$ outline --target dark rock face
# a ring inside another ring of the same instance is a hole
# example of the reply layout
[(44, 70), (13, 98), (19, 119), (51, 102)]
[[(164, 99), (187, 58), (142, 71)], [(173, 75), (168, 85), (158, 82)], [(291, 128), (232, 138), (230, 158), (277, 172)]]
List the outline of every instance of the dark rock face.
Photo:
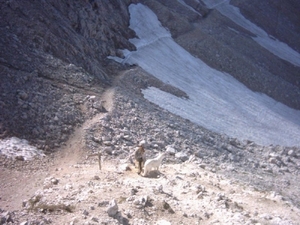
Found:
[(0, 103), (0, 135), (14, 135), (38, 142), (41, 148), (53, 148), (66, 139), (76, 125), (81, 124), (86, 116), (83, 105), (85, 97), (90, 94), (99, 95), (105, 86), (109, 85), (110, 77), (105, 68), (107, 55), (116, 55), (117, 49), (124, 48), (134, 50), (134, 46), (127, 40), (135, 35), (128, 27), (129, 16), (127, 8), (130, 1), (123, 1), (119, 0), (111, 1), (37, 1), (29, 3), (25, 1), (0, 1), (1, 14), (0, 23), (0, 84), (1, 88)]
[[(266, 31), (270, 36), (283, 42), (298, 52), (300, 52), (300, 23), (299, 16), (300, 2), (295, 0), (289, 0), (284, 2), (280, 1), (245, 1), (242, 3), (234, 0), (230, 3), (240, 8), (242, 14), (248, 19)], [(264, 54), (253, 56), (256, 61), (260, 62), (258, 66), (278, 77), (279, 78), (270, 78), (271, 85), (267, 94), (276, 99), (288, 105), (297, 109), (300, 109), (300, 104), (299, 100), (294, 100), (299, 98), (300, 81), (299, 76), (300, 72), (300, 68), (278, 59), (274, 59), (274, 55), (264, 53)], [(278, 92), (283, 92), (286, 96), (283, 93), (280, 97)]]
[(299, 52), (300, 50), (300, 23), (299, 18), (300, 2), (296, 0), (290, 0), (283, 2), (278, 0), (270, 1), (261, 1), (257, 0), (251, 1), (244, 1), (232, 0), (230, 3), (240, 8), (243, 15), (265, 30), (269, 34), (273, 36), (292, 47), (294, 49)]

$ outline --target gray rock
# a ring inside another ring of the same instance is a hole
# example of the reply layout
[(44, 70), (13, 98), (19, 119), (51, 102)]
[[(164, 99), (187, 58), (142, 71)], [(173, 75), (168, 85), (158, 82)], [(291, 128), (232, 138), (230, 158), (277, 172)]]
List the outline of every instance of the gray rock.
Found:
[(100, 220), (96, 217), (92, 217), (91, 220), (98, 223), (99, 221)]
[(28, 98), (28, 94), (24, 91), (20, 91), (18, 97), (19, 95), (19, 98), (23, 100), (27, 100)]
[(294, 157), (296, 156), (296, 152), (292, 149), (288, 151), (288, 155)]
[(51, 181), (52, 184), (57, 185), (59, 181), (57, 178), (52, 178)]
[(24, 156), (19, 155), (21, 156), (16, 156), (15, 159), (20, 161), (24, 161), (24, 159), (25, 161)]
[(94, 107), (92, 108), (94, 108), (101, 112), (105, 112), (108, 111), (104, 108), (103, 103), (102, 101), (98, 101), (94, 102), (92, 106)]
[(168, 205), (170, 204), (165, 201), (163, 201), (162, 204), (162, 210), (166, 210), (167, 211), (171, 214), (174, 214), (176, 212), (170, 207), (172, 206)]
[(2, 213), (1, 212), (0, 219), (0, 224), (6, 224), (13, 223), (12, 214), (11, 212), (7, 211)]
[(98, 207), (104, 207), (109, 205), (109, 201), (102, 201), (98, 203)]
[(112, 146), (112, 142), (110, 141), (103, 141), (103, 144), (107, 146)]
[(112, 138), (108, 136), (103, 136), (102, 139), (103, 142), (112, 141)]
[(100, 180), (100, 177), (97, 175), (96, 175), (92, 178), (95, 180)]
[(135, 202), (132, 202), (136, 205), (143, 206), (144, 208), (147, 203), (148, 201), (148, 196), (141, 196), (141, 197), (133, 201)]
[(117, 203), (115, 199), (114, 199), (110, 201), (108, 206), (107, 211), (108, 215), (112, 217), (116, 215), (118, 212), (118, 207)]
[(179, 152), (175, 154), (175, 156), (176, 158), (181, 160), (183, 162), (187, 161), (189, 158), (189, 156), (184, 152)]
[(166, 152), (170, 152), (168, 153), (173, 154), (175, 155), (176, 151), (174, 147), (170, 145), (168, 146), (166, 146)]
[(84, 210), (83, 213), (83, 215), (88, 216), (89, 214), (90, 213), (86, 210)]

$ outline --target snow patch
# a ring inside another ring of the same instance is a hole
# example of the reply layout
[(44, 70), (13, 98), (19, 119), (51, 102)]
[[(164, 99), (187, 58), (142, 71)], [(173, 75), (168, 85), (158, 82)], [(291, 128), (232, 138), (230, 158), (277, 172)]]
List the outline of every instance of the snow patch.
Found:
[(235, 138), (251, 140), (264, 145), (275, 144), (289, 146), (299, 146), (300, 142), (300, 111), (292, 109), (274, 100), (263, 94), (253, 92), (241, 83), (228, 74), (216, 70), (210, 67), (199, 59), (194, 57), (174, 41), (168, 31), (162, 27), (155, 14), (147, 7), (141, 4), (129, 5), (130, 17), (130, 28), (134, 30), (139, 37), (130, 41), (137, 46), (137, 51), (132, 52), (124, 51), (125, 59), (119, 60), (123, 63), (137, 64), (149, 73), (153, 75), (165, 83), (169, 84), (185, 92), (189, 97), (189, 99), (182, 99), (153, 87), (143, 90), (144, 97), (152, 102), (173, 113), (178, 115), (206, 128), (219, 133), (223, 133)]
[(33, 146), (29, 145), (27, 140), (23, 139), (20, 139), (16, 137), (12, 137), (6, 139), (0, 140), (0, 154), (6, 155), (10, 158), (23, 157), (25, 161), (26, 160), (30, 160), (37, 156), (37, 157), (41, 157), (45, 156), (42, 151)]

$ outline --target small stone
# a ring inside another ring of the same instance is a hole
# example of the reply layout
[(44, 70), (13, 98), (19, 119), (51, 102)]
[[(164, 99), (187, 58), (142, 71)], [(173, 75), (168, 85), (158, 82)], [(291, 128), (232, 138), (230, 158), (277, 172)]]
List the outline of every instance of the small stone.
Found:
[(109, 155), (112, 155), (113, 150), (112, 147), (106, 147), (102, 150)]
[(27, 100), (28, 98), (28, 94), (26, 92), (22, 91), (19, 93), (19, 98), (23, 100)]
[(134, 188), (132, 189), (131, 190), (131, 195), (135, 195), (138, 191), (138, 190)]
[(134, 203), (138, 209), (140, 209), (144, 207), (145, 207), (146, 203), (147, 205), (148, 200), (148, 196), (144, 196), (140, 197), (140, 198), (133, 201), (133, 205)]
[(94, 178), (96, 180), (100, 180), (100, 177), (97, 175), (95, 175)]
[(216, 201), (220, 201), (225, 199), (225, 195), (222, 193), (218, 193), (216, 197)]
[(86, 210), (84, 210), (83, 213), (83, 215), (88, 216), (89, 214), (90, 213)]
[(135, 199), (135, 197), (133, 196), (131, 196), (127, 198), (126, 201), (129, 202), (133, 202)]
[(107, 136), (103, 136), (102, 139), (103, 142), (108, 142), (112, 141), (112, 138)]
[(125, 210), (124, 213), (129, 219), (133, 217), (131, 212), (129, 210)]
[[(111, 141), (103, 141), (103, 144), (107, 146), (111, 146), (112, 145)], [(107, 153), (108, 153), (108, 152), (107, 151)]]
[(294, 150), (293, 149), (288, 151), (288, 155), (294, 157), (296, 155)]
[(59, 181), (58, 179), (54, 178), (52, 178), (51, 181), (52, 184), (57, 185)]
[(146, 144), (146, 142), (147, 141), (143, 140), (139, 142), (139, 146), (142, 146)]
[(15, 159), (20, 161), (24, 161), (24, 159), (25, 161), (24, 156), (16, 156)]
[(2, 213), (0, 216), (1, 216), (0, 219), (0, 224), (9, 224), (10, 222), (13, 223), (13, 220), (10, 212), (7, 211), (7, 212)]
[(187, 154), (183, 152), (179, 152), (175, 154), (175, 157), (179, 159), (183, 162), (187, 161), (189, 158)]
[(203, 199), (203, 192), (199, 192), (197, 195), (197, 199)]
[(171, 145), (167, 145), (169, 146), (166, 146), (166, 152), (170, 152), (168, 153), (175, 155), (176, 151)]
[(94, 108), (101, 112), (106, 112), (106, 110), (103, 105), (103, 102), (101, 101), (98, 101), (94, 102), (92, 106), (94, 107), (92, 108)]
[(28, 200), (23, 200), (22, 205), (22, 207), (26, 207)]
[(200, 164), (199, 167), (203, 169), (207, 168), (206, 167), (206, 165), (202, 164)]
[(264, 171), (269, 173), (273, 173), (273, 170), (270, 168), (265, 168)]
[(260, 215), (260, 217), (266, 220), (272, 220), (273, 217), (271, 215), (267, 214), (264, 214)]
[(168, 211), (169, 213), (174, 214), (175, 212), (174, 211), (169, 204), (165, 201), (163, 201), (163, 209)]
[(115, 199), (111, 200), (109, 203), (109, 207), (108, 205), (107, 211), (108, 215), (112, 217), (116, 215), (118, 212), (118, 207), (117, 203)]
[(142, 196), (139, 200), (141, 205), (145, 206), (147, 203), (149, 198), (147, 197), (149, 196)]
[(277, 164), (277, 162), (276, 158), (271, 157), (268, 161), (273, 164)]
[(98, 203), (98, 207), (104, 207), (110, 204), (109, 203), (108, 201), (107, 201), (102, 201)]
[(281, 158), (278, 154), (274, 153), (270, 153), (269, 156), (271, 158), (275, 158), (277, 160), (281, 161)]
[(95, 217), (92, 217), (91, 220), (95, 222), (99, 222), (99, 219)]

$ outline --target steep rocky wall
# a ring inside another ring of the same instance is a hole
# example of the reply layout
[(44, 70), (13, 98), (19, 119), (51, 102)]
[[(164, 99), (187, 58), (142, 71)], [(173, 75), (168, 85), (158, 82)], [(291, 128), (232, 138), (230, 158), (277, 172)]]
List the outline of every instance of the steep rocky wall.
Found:
[(283, 2), (279, 0), (267, 1), (253, 0), (255, 1), (247, 1), (231, 0), (231, 4), (239, 7), (243, 15), (265, 30), (269, 34), (273, 36), (292, 47), (297, 51), (300, 52), (300, 20), (299, 20), (300, 2), (297, 0), (288, 0)]
[(95, 113), (87, 96), (92, 95), (100, 96), (103, 88), (110, 84), (111, 74), (107, 72), (105, 66), (107, 62), (106, 56), (117, 54), (117, 49), (124, 48), (134, 50), (134, 46), (127, 40), (135, 35), (128, 27), (129, 15), (127, 9), (130, 1), (117, 0), (105, 1), (70, 1), (66, 0), (32, 1), (0, 0), (0, 85), (0, 133), (2, 137), (14, 135), (34, 141), (38, 147), (51, 150), (67, 139), (69, 135), (78, 124), (82, 123), (89, 114)]
[[(292, 48), (298, 52), (300, 52), (300, 19), (299, 15), (300, 7), (300, 2), (296, 0), (290, 0), (283, 2), (278, 0), (272, 1), (261, 1), (257, 0), (251, 1), (238, 1), (234, 0), (230, 2), (239, 8), (244, 16), (251, 21), (256, 24), (267, 32), (270, 36), (275, 38), (285, 43)], [(300, 88), (300, 68), (295, 68), (295, 66), (288, 63), (279, 61), (274, 63), (274, 61), (268, 58), (264, 59), (256, 57), (261, 63), (266, 65), (265, 67), (272, 73), (277, 76), (290, 83)], [(297, 106), (298, 110), (299, 108), (299, 101)]]

